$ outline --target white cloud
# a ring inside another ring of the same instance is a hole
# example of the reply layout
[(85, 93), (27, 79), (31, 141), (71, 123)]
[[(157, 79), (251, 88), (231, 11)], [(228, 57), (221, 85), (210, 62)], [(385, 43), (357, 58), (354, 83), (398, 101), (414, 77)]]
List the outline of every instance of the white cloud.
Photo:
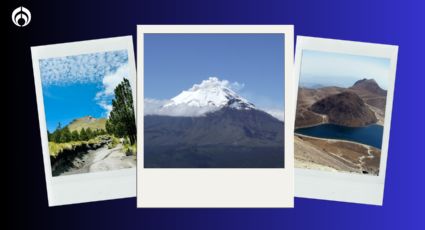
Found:
[(245, 84), (244, 83), (240, 83), (236, 81), (235, 82), (231, 82), (227, 80), (221, 80), (217, 77), (210, 77), (206, 80), (204, 80), (199, 84), (195, 84), (188, 90), (196, 90), (197, 88), (201, 88), (207, 86), (212, 86), (217, 85), (223, 87), (228, 88), (236, 92), (240, 91), (241, 90), (245, 87)]
[(129, 68), (127, 63), (118, 68), (116, 71), (110, 74), (105, 75), (103, 79), (102, 80), (102, 90), (96, 93), (95, 100), (99, 106), (100, 106), (105, 110), (106, 116), (108, 116), (112, 109), (112, 100), (114, 96), (114, 89), (121, 83), (124, 78), (128, 78), (129, 72)]
[(285, 113), (284, 115), (284, 110), (274, 109), (260, 109), (266, 112), (276, 118), (281, 121), (284, 121)]
[(144, 115), (155, 115), (172, 116), (195, 117), (204, 115), (208, 112), (212, 112), (220, 108), (215, 106), (210, 106), (196, 107), (188, 105), (182, 104), (163, 107), (171, 101), (169, 100), (161, 100), (148, 98), (144, 98)]
[(159, 114), (159, 110), (160, 110), (162, 106), (169, 102), (169, 100), (162, 100), (147, 98), (145, 98), (144, 101), (144, 115), (155, 115)]
[(237, 92), (242, 90), (245, 86), (245, 84), (244, 83), (234, 82), (229, 84), (229, 88), (230, 88), (235, 91)]
[(115, 72), (117, 68), (128, 62), (128, 55), (126, 50), (120, 50), (116, 51), (112, 51), (78, 55), (44, 59), (40, 59), (40, 69), (42, 82), (43, 86), (56, 85), (68, 85), (76, 83), (95, 83), (101, 81), (104, 76), (110, 73)]

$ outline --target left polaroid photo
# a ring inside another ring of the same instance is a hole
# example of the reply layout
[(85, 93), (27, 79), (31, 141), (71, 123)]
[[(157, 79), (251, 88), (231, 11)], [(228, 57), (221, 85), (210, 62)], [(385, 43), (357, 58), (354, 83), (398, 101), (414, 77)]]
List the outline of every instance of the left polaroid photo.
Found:
[(136, 72), (133, 45), (131, 36), (41, 46), (31, 47), (40, 129), (49, 206), (53, 206), (130, 197), (134, 197), (136, 193), (136, 140), (135, 95)]

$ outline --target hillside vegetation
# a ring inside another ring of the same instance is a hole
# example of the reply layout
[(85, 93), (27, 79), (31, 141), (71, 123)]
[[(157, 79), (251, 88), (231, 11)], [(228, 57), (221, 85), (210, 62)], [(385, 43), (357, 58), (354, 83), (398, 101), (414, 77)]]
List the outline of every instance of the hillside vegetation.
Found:
[(105, 118), (95, 118), (90, 116), (86, 116), (81, 118), (73, 120), (68, 126), (69, 129), (72, 133), (72, 131), (76, 131), (80, 132), (82, 128), (86, 129), (90, 128), (92, 130), (105, 130), (105, 126), (107, 119)]

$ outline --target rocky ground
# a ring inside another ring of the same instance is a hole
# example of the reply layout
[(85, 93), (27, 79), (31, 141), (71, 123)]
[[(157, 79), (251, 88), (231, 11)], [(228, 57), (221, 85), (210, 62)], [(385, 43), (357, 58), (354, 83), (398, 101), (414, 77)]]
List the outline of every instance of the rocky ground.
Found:
[(133, 154), (128, 156), (122, 151), (123, 146), (119, 143), (115, 148), (109, 149), (105, 146), (96, 150), (91, 150), (86, 154), (81, 157), (82, 158), (78, 157), (73, 160), (72, 165), (67, 171), (60, 175), (68, 175), (84, 173), (93, 172), (107, 171), (120, 169), (131, 168), (136, 166), (136, 158)]
[(379, 174), (380, 150), (370, 146), (352, 142), (339, 140), (332, 140), (309, 137), (297, 134), (296, 134), (294, 139), (295, 141), (295, 167), (300, 168), (315, 169), (329, 171), (339, 171), (356, 173), (377, 175)]

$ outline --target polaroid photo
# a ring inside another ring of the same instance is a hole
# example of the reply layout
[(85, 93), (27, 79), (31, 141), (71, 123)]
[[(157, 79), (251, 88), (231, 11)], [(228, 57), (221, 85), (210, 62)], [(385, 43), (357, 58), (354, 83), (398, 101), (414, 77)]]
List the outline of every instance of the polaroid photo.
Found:
[(297, 40), (294, 75), (298, 85), (294, 134), (295, 176), (295, 196), (300, 197), (376, 205), (382, 205), (388, 149), (397, 58), (398, 46), (297, 36)]
[(293, 130), (294, 114), (285, 108), (292, 108), (290, 95), (295, 95), (294, 82), (291, 82), (293, 61), (293, 26), (287, 25), (265, 26), (229, 26), (207, 25), (185, 26), (168, 26), (138, 25), (138, 60), (137, 123), (140, 131), (137, 137), (140, 148), (138, 153), (137, 194), (137, 206), (142, 208), (161, 207), (293, 207)]
[(136, 125), (135, 112), (133, 99), (136, 95), (136, 72), (132, 36), (122, 37), (31, 47), (40, 129), (49, 206), (53, 206), (112, 199), (134, 197), (136, 193)]

